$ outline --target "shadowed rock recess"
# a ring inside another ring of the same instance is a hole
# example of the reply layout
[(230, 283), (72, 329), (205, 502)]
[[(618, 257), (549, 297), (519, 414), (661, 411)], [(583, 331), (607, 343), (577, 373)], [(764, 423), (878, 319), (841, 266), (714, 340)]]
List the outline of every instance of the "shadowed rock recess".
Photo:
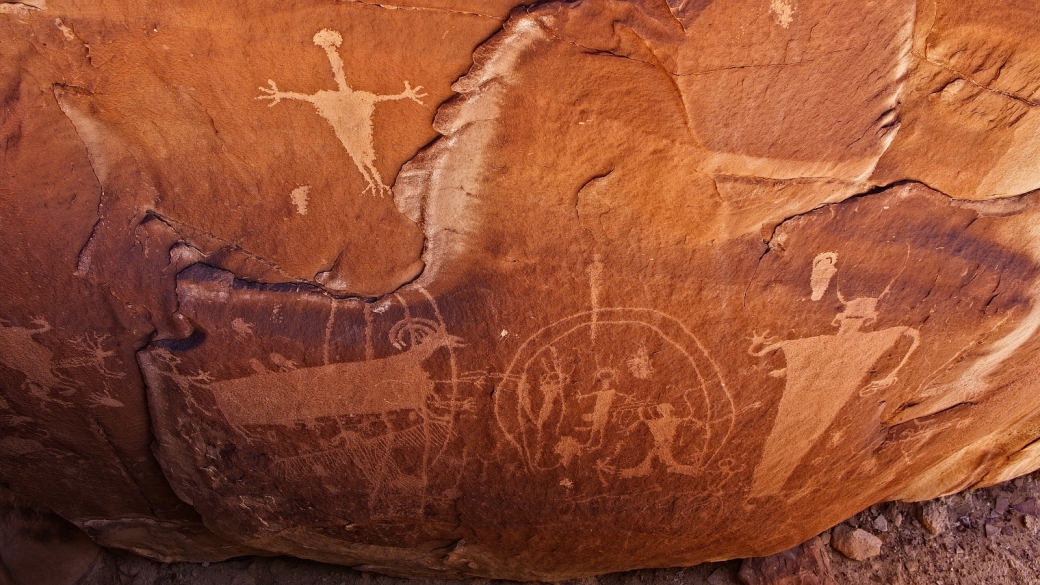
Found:
[(330, 0), (150, 3), (109, 0), (0, 1), (0, 482), (11, 494), (56, 512), (101, 544), (163, 561), (215, 561), (241, 555), (288, 555), (406, 577), (552, 580), (777, 553), (881, 501), (917, 501), (1008, 480), (1040, 468), (1040, 50), (1035, 2), (964, 0), (585, 0), (518, 5), (518, 0)]

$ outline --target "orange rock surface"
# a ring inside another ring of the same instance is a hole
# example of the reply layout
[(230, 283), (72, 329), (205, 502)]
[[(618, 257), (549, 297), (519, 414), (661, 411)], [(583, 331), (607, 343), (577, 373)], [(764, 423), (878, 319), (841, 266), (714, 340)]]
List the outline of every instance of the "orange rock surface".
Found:
[(520, 5), (510, 0), (146, 2), (26, 0), (0, 3), (0, 276), (0, 481), (15, 494), (56, 511), (102, 544), (165, 560), (217, 560), (243, 554), (286, 554), (399, 575), (553, 580), (642, 567), (673, 566), (782, 552), (877, 501), (923, 499), (1008, 479), (1040, 468), (1040, 335), (1040, 50), (1033, 41), (1040, 14), (1027, 2), (772, 0), (587, 0)]

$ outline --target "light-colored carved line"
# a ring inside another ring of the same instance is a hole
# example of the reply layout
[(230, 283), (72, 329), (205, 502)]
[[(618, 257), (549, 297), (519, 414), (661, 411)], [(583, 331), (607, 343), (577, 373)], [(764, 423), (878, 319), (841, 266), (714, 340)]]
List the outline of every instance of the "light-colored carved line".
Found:
[[(448, 351), (452, 390), (449, 404), (451, 413), (448, 422), (448, 436), (430, 463), (435, 466), (443, 456), (455, 431), (455, 417), (458, 403), (459, 385), (459, 374), (458, 361), (452, 343), (445, 345)], [(447, 325), (436, 301), (432, 294), (424, 287), (417, 285), (416, 289), (428, 300), (444, 333), (447, 334)], [(427, 468), (424, 464), (424, 473)]]
[(325, 326), (324, 332), (323, 355), (323, 365), (330, 365), (330, 352), (331, 336), (335, 319), (335, 316), (338, 305), (336, 299), (330, 296), (330, 311)]
[[(600, 310), (603, 314), (616, 312), (654, 315), (678, 327), (697, 347), (702, 357), (710, 364), (721, 392), (729, 406), (729, 414), (716, 418), (714, 412), (713, 397), (709, 395), (707, 401), (707, 417), (705, 423), (705, 445), (713, 445), (712, 428), (714, 424), (728, 419), (729, 423), (725, 434), (710, 456), (702, 462), (702, 467), (711, 463), (731, 437), (735, 421), (735, 404), (722, 377), (720, 368), (695, 335), (679, 320), (655, 309), (641, 308), (612, 308)], [(549, 330), (563, 324), (567, 321), (591, 317), (592, 311), (586, 311), (556, 321), (541, 328), (527, 339), (517, 351), (503, 375), (503, 385), (512, 380), (516, 380), (517, 408), (521, 408), (521, 395), (524, 378), (513, 373), (517, 368), (517, 361), (521, 356), (530, 351), (528, 347), (532, 345)], [(531, 464), (532, 458), (524, 437), (523, 422), (518, 415), (516, 437), (503, 420), (503, 403), (498, 393), (506, 389), (500, 388), (496, 393), (494, 408), (495, 418), (507, 441), (514, 446), (531, 469), (535, 469)], [(687, 356), (701, 380), (704, 379), (696, 360), (679, 344), (664, 336)], [(639, 320), (626, 320), (631, 323), (655, 328), (651, 323)], [(710, 385), (703, 382), (702, 387), (706, 393), (710, 393)], [(548, 344), (544, 344), (530, 354), (536, 355)]]
[[(645, 322), (632, 320), (598, 321), (602, 325), (635, 325), (647, 327), (659, 335), (682, 353), (692, 365), (700, 383), (700, 387), (704, 395), (707, 414), (705, 422), (706, 436), (705, 444), (702, 450), (701, 457), (703, 461), (704, 454), (711, 447), (710, 423), (712, 419), (711, 406), (711, 399), (708, 389), (708, 384), (700, 370), (694, 358), (677, 342), (658, 328)], [(591, 327), (592, 323), (582, 323), (570, 329), (548, 342), (542, 349), (549, 348), (561, 339), (584, 327)], [(525, 363), (524, 371), (534, 358)], [(542, 439), (539, 432), (538, 443)], [(540, 468), (544, 470), (556, 467)], [(536, 355), (543, 351), (539, 350)]]

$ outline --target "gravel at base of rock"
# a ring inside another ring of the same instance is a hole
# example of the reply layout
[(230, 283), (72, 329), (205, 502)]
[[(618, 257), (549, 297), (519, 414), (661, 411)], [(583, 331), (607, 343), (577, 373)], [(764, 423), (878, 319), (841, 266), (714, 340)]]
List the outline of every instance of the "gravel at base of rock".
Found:
[[(1040, 473), (984, 489), (968, 491), (943, 498), (951, 518), (967, 518), (968, 522), (951, 525), (942, 535), (934, 536), (912, 519), (919, 504), (891, 502), (871, 507), (847, 520), (847, 526), (869, 526), (880, 513), (890, 521), (889, 531), (876, 535), (884, 542), (884, 554), (864, 561), (855, 561), (826, 545), (823, 549), (835, 582), (844, 585), (912, 585), (941, 583), (962, 585), (1040, 583), (1040, 540), (1037, 535), (1036, 517), (1018, 510), (1031, 510), (1040, 494)], [(353, 569), (288, 558), (245, 557), (206, 565), (190, 563), (159, 564), (124, 552), (104, 550), (97, 564), (75, 585), (230, 585), (236, 579), (257, 585), (490, 585), (486, 580), (447, 581), (407, 580), (359, 572)], [(740, 559), (682, 568), (631, 571), (566, 582), (559, 585), (740, 585)], [(999, 495), (1006, 495), (1011, 504), (1002, 517), (990, 518), (997, 506), (991, 506)], [(986, 522), (1001, 527), (1001, 532), (989, 538), (984, 534)], [(827, 530), (819, 538), (822, 544), (837, 530)], [(799, 581), (773, 581), (769, 585), (796, 585)]]
[(791, 549), (766, 557), (749, 558), (744, 560), (738, 573), (739, 580), (746, 585), (835, 585), (826, 548), (820, 537), (814, 537), (808, 541)]
[(862, 529), (853, 529), (846, 526), (835, 528), (832, 535), (831, 546), (849, 558), (858, 561), (862, 561), (879, 555), (883, 544), (881, 540), (872, 534)]

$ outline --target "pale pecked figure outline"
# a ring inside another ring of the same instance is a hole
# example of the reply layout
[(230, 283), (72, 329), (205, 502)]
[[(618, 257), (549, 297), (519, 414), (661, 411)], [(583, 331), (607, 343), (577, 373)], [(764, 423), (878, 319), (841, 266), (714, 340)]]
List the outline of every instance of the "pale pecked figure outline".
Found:
[[(787, 367), (769, 372), (772, 377), (787, 379), (777, 409), (777, 413), (752, 480), (751, 497), (760, 497), (779, 493), (810, 450), (817, 444), (848, 402), (856, 395), (865, 398), (898, 382), (897, 375), (907, 364), (921, 344), (920, 330), (906, 324), (875, 330), (862, 330), (879, 321), (878, 302), (890, 293), (895, 277), (879, 296), (846, 299), (835, 284), (836, 296), (842, 306), (831, 323), (839, 328), (835, 333), (792, 339), (775, 339), (766, 334), (754, 333), (748, 353), (759, 358), (782, 350)], [(817, 254), (813, 261), (811, 278), (812, 302), (820, 301), (837, 272), (837, 255), (834, 251)], [(910, 339), (910, 347), (902, 349), (902, 358), (884, 377), (868, 382), (874, 364), (885, 354), (894, 349), (903, 337)]]
[(344, 62), (337, 52), (343, 41), (341, 34), (329, 29), (322, 29), (313, 36), (314, 44), (324, 49), (330, 62), (338, 90), (321, 90), (311, 95), (280, 91), (274, 81), (269, 79), (270, 88), (258, 87), (265, 94), (254, 98), (260, 100), (271, 100), (269, 107), (276, 106), (283, 98), (308, 102), (315, 106), (318, 114), (328, 122), (368, 185), (362, 192), (383, 195), (392, 190), (384, 182), (375, 164), (373, 117), (376, 103), (406, 99), (425, 105), (421, 98), (426, 97), (426, 93), (420, 93), (422, 86), (412, 88), (408, 81), (404, 81), (405, 91), (392, 95), (381, 95), (353, 89), (347, 85), (344, 70)]

